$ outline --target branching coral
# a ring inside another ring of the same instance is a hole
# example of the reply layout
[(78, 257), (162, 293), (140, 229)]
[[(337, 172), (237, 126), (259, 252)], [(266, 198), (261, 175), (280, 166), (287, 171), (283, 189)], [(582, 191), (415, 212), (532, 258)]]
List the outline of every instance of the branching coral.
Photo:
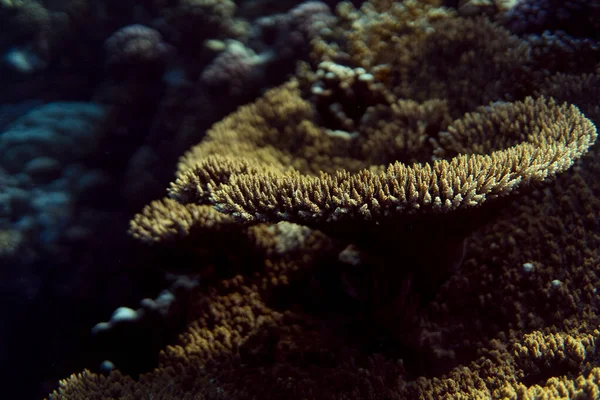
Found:
[(452, 12), (413, 2), (396, 4), (381, 17), (367, 6), (364, 12), (344, 11), (349, 17), (348, 28), (339, 33), (334, 40), (322, 40), (316, 43), (314, 55), (317, 60), (325, 59), (339, 63), (360, 66), (383, 82), (388, 89), (399, 98), (408, 98), (419, 101), (442, 98), (448, 101), (453, 118), (457, 118), (480, 105), (499, 100), (513, 100), (521, 97), (531, 89), (527, 87), (532, 84), (531, 57), (528, 44), (500, 27), (483, 18), (469, 19), (452, 18)]
[[(189, 166), (172, 188), (171, 195), (186, 201), (202, 202), (208, 190), (210, 201), (221, 211), (232, 214), (245, 221), (263, 221), (284, 219), (320, 227), (324, 224), (356, 224), (365, 219), (377, 225), (406, 214), (445, 212), (481, 204), (486, 200), (506, 195), (523, 185), (539, 182), (565, 170), (595, 141), (595, 128), (576, 108), (558, 105), (542, 98), (513, 104), (496, 104), (467, 115), (448, 127), (448, 133), (440, 137), (438, 154), (455, 153), (461, 154), (449, 160), (436, 160), (426, 164), (407, 165), (396, 162), (381, 172), (365, 170), (353, 174), (343, 170), (330, 174), (324, 173), (317, 177), (302, 174), (298, 171), (284, 172), (286, 168), (278, 162), (262, 171), (263, 159), (253, 160), (251, 154), (269, 149), (273, 160), (284, 160), (291, 156), (285, 148), (281, 151), (273, 146), (253, 149), (253, 143), (249, 141), (245, 160), (238, 155), (227, 160), (217, 157), (202, 159), (194, 158), (206, 151), (194, 150), (195, 155), (184, 162)], [(324, 154), (328, 146), (338, 147), (335, 142), (352, 142), (351, 146), (360, 146), (361, 134), (355, 139), (338, 138), (320, 130), (327, 146), (323, 151), (318, 144), (305, 150), (304, 143), (311, 144), (306, 132), (316, 132), (310, 121), (301, 121), (298, 132), (280, 132), (275, 129), (262, 131), (265, 136), (271, 134), (273, 138), (262, 138), (266, 142), (274, 142), (282, 134), (295, 143), (294, 150), (300, 154), (310, 151)], [(284, 88), (282, 94), (276, 89), (267, 95), (268, 101), (240, 112), (241, 116), (252, 113), (258, 121), (273, 110), (261, 110), (270, 103), (289, 101), (301, 102), (297, 93)], [(207, 140), (218, 142), (221, 136), (221, 126), (217, 126)], [(285, 124), (285, 114), (269, 122), (275, 126)], [(234, 114), (228, 118), (239, 121), (244, 119)], [(215, 175), (203, 171), (218, 171)], [(240, 126), (239, 131), (251, 130)], [(239, 143), (245, 141), (239, 134)]]
[[(381, 309), (384, 304), (406, 304), (413, 295), (397, 288), (409, 281), (420, 299), (426, 296), (446, 274), (460, 264), (463, 253), (463, 237), (488, 217), (485, 210), (477, 206), (553, 176), (569, 167), (595, 140), (595, 128), (576, 108), (558, 104), (543, 98), (515, 103), (498, 103), (480, 109), (447, 126), (447, 131), (439, 135), (426, 129), (428, 117), (436, 128), (447, 119), (423, 112), (436, 107), (443, 112), (443, 102), (421, 106), (399, 101), (389, 114), (391, 126), (400, 129), (383, 131), (374, 126), (349, 134), (334, 133), (313, 123), (315, 112), (301, 96), (297, 85), (293, 83), (271, 91), (255, 104), (243, 107), (213, 128), (205, 141), (191, 150), (180, 162), (178, 177), (171, 188), (170, 195), (182, 203), (213, 204), (218, 210), (246, 223), (289, 221), (307, 225), (359, 246), (363, 265), (361, 274), (346, 272), (347, 289), (356, 296), (369, 299), (370, 307)], [(420, 138), (408, 142), (410, 149), (399, 146), (398, 153), (380, 152), (378, 161), (368, 154), (372, 148), (370, 134), (393, 149), (406, 127), (409, 133), (413, 118), (421, 118)], [(399, 267), (389, 268), (390, 261), (400, 248), (404, 257)], [(406, 157), (409, 161), (418, 158), (426, 162), (409, 164), (393, 161)], [(365, 280), (380, 289), (364, 288)], [(431, 140), (429, 155), (423, 150)], [(379, 162), (393, 162), (383, 167)]]
[(153, 203), (132, 220), (132, 234), (151, 243), (194, 243), (201, 248), (209, 235), (233, 228), (243, 233), (235, 246), (237, 261), (226, 265), (233, 272), (198, 289), (190, 307), (190, 323), (178, 343), (162, 351), (158, 368), (135, 381), (115, 371), (105, 378), (86, 372), (63, 381), (52, 399), (117, 397), (210, 398), (427, 398), (548, 398), (597, 396), (598, 356), (595, 347), (600, 319), (597, 299), (600, 215), (596, 129), (590, 118), (599, 117), (593, 97), (596, 74), (564, 76), (532, 62), (529, 45), (486, 19), (464, 19), (429, 2), (372, 1), (356, 11), (347, 4), (340, 7), (340, 24), (331, 41), (315, 40), (312, 63), (302, 65), (295, 78), (215, 124), (204, 140), (183, 156), (167, 199)]
[[(269, 92), (255, 104), (243, 107), (213, 128), (205, 141), (191, 150), (180, 162), (178, 176), (169, 193), (181, 203), (213, 204), (218, 211), (232, 215), (239, 221), (247, 223), (289, 221), (310, 226), (358, 246), (364, 272), (356, 276), (347, 271), (344, 280), (353, 296), (366, 299), (375, 312), (390, 306), (400, 315), (412, 308), (408, 304), (425, 297), (446, 274), (460, 264), (463, 254), (463, 237), (488, 217), (482, 204), (545, 180), (567, 169), (595, 141), (596, 129), (575, 107), (556, 104), (553, 100), (527, 98), (524, 102), (491, 104), (450, 124), (442, 134), (424, 131), (420, 143), (433, 142), (427, 158), (419, 145), (413, 147), (426, 162), (407, 164), (397, 161), (382, 166), (361, 152), (370, 148), (368, 134), (381, 133), (375, 128), (358, 130), (353, 134), (333, 134), (314, 123), (315, 112), (301, 96), (297, 83), (292, 82)], [(411, 127), (410, 118), (423, 116), (425, 112), (404, 113), (398, 111), (389, 113), (396, 128)], [(403, 254), (403, 262), (393, 269), (388, 266), (399, 248)], [(406, 156), (407, 148), (397, 154), (381, 153), (394, 161)], [(403, 133), (401, 129), (393, 134), (388, 130), (388, 144)], [(420, 106), (397, 103), (414, 111)], [(363, 281), (371, 282), (372, 288), (364, 287)], [(400, 289), (409, 282), (412, 288)], [(434, 125), (441, 121), (433, 116)]]
[(223, 229), (224, 227), (233, 223), (233, 219), (226, 215), (218, 212), (209, 206), (201, 206), (194, 204), (182, 205), (170, 199), (166, 199), (161, 201), (155, 201), (146, 206), (142, 212), (134, 217), (131, 223), (131, 233), (134, 238), (150, 243), (161, 241), (175, 240), (180, 239), (190, 234), (190, 230), (195, 226), (201, 227), (205, 230), (209, 230), (213, 226), (217, 229)]

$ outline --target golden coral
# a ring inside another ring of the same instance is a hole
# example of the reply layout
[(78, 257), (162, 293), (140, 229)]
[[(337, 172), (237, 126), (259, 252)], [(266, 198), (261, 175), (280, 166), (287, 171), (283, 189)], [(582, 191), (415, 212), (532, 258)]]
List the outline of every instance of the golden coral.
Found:
[(421, 1), (402, 1), (375, 10), (370, 2), (364, 3), (359, 11), (344, 2), (339, 6), (344, 26), (333, 40), (316, 41), (313, 56), (315, 66), (324, 60), (351, 66), (361, 67), (381, 79), (396, 97), (412, 99), (420, 102), (432, 99), (444, 99), (448, 102), (452, 117), (456, 118), (480, 105), (499, 100), (512, 101), (530, 93), (536, 81), (530, 47), (526, 42), (485, 18), (458, 18), (451, 9), (439, 8)]
[(600, 105), (597, 99), (600, 98), (600, 66), (596, 73), (576, 74), (569, 74), (557, 73), (545, 79), (540, 89), (536, 90), (538, 95), (546, 96), (550, 96), (560, 101), (564, 101), (572, 103), (576, 102), (578, 106), (585, 115), (597, 125), (600, 123)]
[(514, 400), (531, 400), (542, 399), (546, 400), (573, 399), (578, 400), (595, 399), (600, 398), (600, 368), (595, 367), (591, 370), (589, 374), (585, 375), (580, 375), (573, 379), (562, 376), (550, 378), (544, 384), (528, 386), (521, 384), (515, 386), (507, 385), (494, 394), (499, 398)]
[[(426, 48), (433, 49), (445, 30), (428, 28), (447, 26), (454, 39), (443, 42), (465, 50), (447, 74), (435, 61), (445, 57), (421, 58), (423, 72), (404, 69), (428, 82), (424, 90), (389, 74), (393, 68), (371, 68), (373, 56), (365, 53), (365, 73), (386, 84), (384, 101), (371, 103), (357, 114), (344, 105), (351, 91), (313, 99), (293, 83), (273, 90), (213, 127), (205, 141), (191, 149), (180, 162), (177, 178), (164, 205), (209, 207), (212, 203), (249, 221), (291, 219), (316, 222), (314, 216), (336, 201), (345, 202), (354, 213), (349, 221), (370, 224), (385, 213), (367, 201), (372, 220), (361, 212), (363, 196), (382, 196), (363, 183), (388, 183), (396, 169), (413, 174), (415, 188), (407, 191), (407, 205), (400, 213), (434, 214), (422, 237), (435, 243), (427, 251), (437, 253), (455, 235), (443, 225), (444, 217), (472, 208), (462, 200), (435, 214), (432, 200), (423, 203), (431, 189), (425, 176), (434, 176), (434, 165), (463, 167), (464, 172), (446, 186), (469, 196), (463, 187), (498, 188), (472, 200), (477, 203), (518, 189), (521, 196), (508, 199), (497, 220), (468, 235), (459, 258), (460, 267), (424, 308), (418, 317), (416, 340), (397, 345), (409, 335), (410, 326), (398, 321), (398, 314), (382, 307), (383, 315), (397, 329), (388, 343), (375, 319), (361, 319), (355, 302), (340, 305), (339, 293), (324, 287), (325, 297), (317, 294), (315, 270), (330, 274), (336, 266), (334, 241), (298, 225), (255, 225), (247, 230), (265, 264), (254, 272), (226, 279), (196, 294), (189, 326), (178, 343), (162, 352), (158, 368), (134, 381), (114, 371), (107, 379), (88, 372), (65, 379), (51, 399), (104, 398), (273, 398), (373, 399), (377, 398), (472, 399), (599, 398), (595, 343), (600, 320), (597, 301), (600, 198), (598, 147), (577, 161), (577, 167), (560, 174), (593, 143), (596, 128), (575, 108), (549, 99), (554, 96), (593, 113), (595, 105), (584, 77), (549, 77), (540, 90), (524, 90), (538, 99), (517, 96), (511, 79), (490, 80), (489, 86), (478, 85), (490, 76), (469, 70), (481, 56), (504, 78), (527, 64), (527, 48), (518, 40), (487, 21), (456, 18), (434, 7), (429, 11), (443, 15), (438, 22), (416, 17), (423, 29), (406, 29), (403, 43), (429, 41)], [(389, 254), (376, 253), (390, 269), (408, 268), (425, 254), (411, 254), (404, 238), (384, 241)], [(135, 218), (148, 233), (158, 223), (158, 242), (163, 232), (187, 232), (151, 207)], [(375, 23), (380, 13), (401, 3), (380, 0), (350, 13), (349, 20)], [(341, 260), (366, 275), (373, 265), (363, 263), (361, 250), (350, 246), (338, 254)], [(343, 40), (328, 53), (315, 44), (328, 61), (362, 60), (363, 55), (354, 53), (344, 58)], [(350, 120), (351, 132), (320, 124), (331, 106), (340, 120)], [(349, 267), (341, 271), (341, 286), (354, 297), (360, 279), (351, 280)], [(415, 283), (392, 276), (387, 283), (395, 293)], [(479, 182), (476, 167), (502, 179)], [(299, 86), (317, 84), (321, 77), (304, 75)], [(521, 190), (522, 184), (547, 180), (547, 186)], [(284, 285), (287, 302), (277, 301), (276, 288)], [(395, 33), (390, 14), (379, 18)], [(182, 212), (185, 227), (197, 221)], [(385, 29), (373, 29), (369, 44)], [(381, 55), (388, 61), (400, 46)], [(560, 365), (560, 373), (539, 366)], [(506, 59), (501, 42), (510, 40)], [(491, 166), (474, 160), (502, 161)], [(363, 52), (380, 47), (354, 46)], [(348, 68), (355, 72), (362, 65), (349, 63)], [(429, 269), (423, 270), (426, 279), (434, 279)], [(334, 76), (333, 82), (339, 86), (345, 81)], [(460, 41), (460, 35), (467, 35), (471, 42)], [(378, 43), (383, 48), (397, 41)], [(412, 101), (397, 96), (405, 92)], [(330, 192), (339, 190), (338, 201)], [(287, 236), (283, 245), (277, 235)], [(404, 1), (410, 7), (420, 2)], [(313, 107), (320, 100), (324, 108)]]
[(217, 212), (212, 207), (204, 205), (189, 204), (183, 205), (171, 199), (164, 199), (152, 202), (143, 209), (141, 213), (136, 215), (130, 223), (130, 233), (134, 238), (149, 243), (173, 241), (182, 239), (190, 234), (191, 230), (195, 227), (200, 227), (205, 231), (214, 231), (226, 229), (225, 227), (233, 225), (233, 219), (224, 214)]
[[(590, 357), (594, 353), (596, 341), (599, 332), (597, 331), (592, 334), (574, 335), (569, 335), (564, 333), (546, 334), (546, 336), (538, 331), (524, 335), (523, 341), (515, 344), (514, 351), (516, 358), (522, 362), (536, 364), (543, 364), (537, 368), (552, 368), (561, 363), (571, 363), (577, 365), (582, 364), (586, 358)], [(528, 370), (532, 370), (531, 366), (527, 366)]]
[[(204, 229), (201, 218), (196, 221), (178, 211), (183, 205), (214, 206), (212, 217), (232, 223), (219, 213), (230, 215), (241, 225), (285, 221), (305, 225), (357, 246), (360, 267), (341, 272), (346, 294), (362, 301), (373, 319), (384, 330), (399, 333), (396, 324), (387, 325), (391, 314), (394, 320), (414, 321), (415, 304), (433, 296), (438, 285), (461, 264), (465, 253), (464, 238), (480, 224), (489, 220), (481, 205), (554, 177), (569, 168), (596, 140), (596, 128), (577, 108), (542, 97), (512, 103), (498, 102), (480, 108), (447, 125), (445, 102), (431, 101), (421, 105), (413, 101), (394, 101), (387, 117), (391, 122), (380, 125), (372, 118), (361, 119), (355, 134), (332, 133), (317, 123), (316, 111), (302, 97), (298, 82), (292, 81), (266, 93), (264, 97), (232, 114), (213, 127), (204, 141), (190, 150), (181, 160), (175, 181), (169, 191), (169, 204), (182, 203), (173, 207), (173, 214), (146, 211), (133, 222), (151, 232), (162, 232), (165, 226), (189, 231), (195, 221), (199, 230)], [(369, 135), (375, 136), (380, 143), (388, 139), (392, 151), (374, 156), (368, 153), (376, 142)], [(396, 137), (404, 135), (403, 127), (409, 132), (416, 154), (410, 155), (411, 146), (394, 145)], [(386, 165), (378, 162), (403, 159), (423, 161), (407, 164), (398, 160)], [(398, 250), (403, 254), (401, 262), (394, 262)], [(165, 219), (163, 215), (173, 215), (179, 223)], [(398, 127), (400, 132), (390, 131), (390, 126)], [(168, 235), (156, 235), (159, 242)]]
[[(222, 125), (217, 125), (205, 144), (201, 143), (188, 154), (180, 166), (178, 177), (171, 189), (171, 196), (183, 202), (213, 203), (219, 211), (231, 214), (243, 221), (255, 222), (284, 220), (316, 226), (363, 220), (378, 224), (388, 219), (416, 213), (439, 213), (480, 205), (487, 200), (507, 195), (519, 187), (542, 181), (565, 170), (596, 140), (595, 126), (573, 106), (557, 105), (553, 100), (542, 98), (513, 103), (495, 103), (468, 114), (453, 123), (439, 136), (434, 155), (454, 157), (409, 165), (396, 161), (380, 171), (362, 170), (352, 173), (343, 168), (351, 162), (342, 158), (339, 148), (352, 155), (352, 149), (370, 140), (358, 133), (356, 137), (340, 139), (313, 125), (312, 121), (298, 118), (298, 104), (304, 104), (295, 85), (289, 84), (267, 94), (268, 101), (260, 101), (229, 116)], [(323, 172), (316, 176), (283, 166), (286, 160), (293, 166), (296, 158), (321, 160), (335, 146), (338, 150), (331, 155), (329, 173)], [(281, 130), (288, 118), (285, 109), (292, 110), (289, 115), (297, 124)], [(200, 155), (212, 153), (217, 148), (221, 149), (220, 156), (208, 156), (200, 161)], [(319, 149), (320, 142), (314, 133), (321, 133), (323, 150)], [(236, 137), (236, 145), (228, 147), (230, 137)], [(279, 148), (277, 140), (280, 136), (283, 145)], [(303, 117), (310, 117), (311, 113), (305, 110)], [(257, 130), (256, 123), (267, 126)], [(339, 169), (334, 166), (339, 159), (341, 165)]]

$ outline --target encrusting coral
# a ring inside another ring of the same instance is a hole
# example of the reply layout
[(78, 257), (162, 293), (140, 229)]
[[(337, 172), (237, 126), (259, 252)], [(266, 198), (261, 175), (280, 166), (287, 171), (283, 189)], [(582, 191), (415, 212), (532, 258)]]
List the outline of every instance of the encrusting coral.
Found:
[[(599, 77), (592, 71), (570, 76), (541, 68), (530, 56), (527, 43), (485, 19), (460, 17), (430, 2), (373, 0), (357, 10), (344, 3), (337, 12), (341, 20), (332, 42), (314, 41), (313, 61), (300, 67), (296, 77), (215, 124), (205, 139), (182, 157), (168, 198), (151, 203), (130, 224), (133, 236), (147, 242), (207, 246), (203, 240), (218, 232), (236, 232), (236, 258), (222, 267), (231, 273), (206, 283), (193, 294), (188, 327), (177, 343), (161, 352), (159, 367), (135, 380), (115, 370), (105, 377), (87, 371), (64, 380), (51, 399), (142, 399), (150, 396), (171, 399), (321, 398), (325, 399), (380, 398), (472, 398), (476, 399), (597, 398), (600, 393), (597, 343), (600, 312), (597, 297), (600, 238), (600, 191), (595, 128), (599, 116), (593, 95)], [(411, 57), (423, 64), (417, 71)]]

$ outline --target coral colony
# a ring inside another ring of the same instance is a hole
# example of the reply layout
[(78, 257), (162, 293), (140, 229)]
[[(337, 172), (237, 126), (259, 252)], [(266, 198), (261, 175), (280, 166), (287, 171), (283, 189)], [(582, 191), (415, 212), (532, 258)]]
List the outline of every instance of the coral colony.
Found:
[(600, 7), (596, 1), (514, 0), (295, 1), (291, 0), (153, 0), (143, 2), (0, 0), (0, 81), (0, 260), (5, 311), (0, 352), (9, 368), (4, 377), (28, 382), (8, 389), (7, 398), (65, 400), (94, 399), (600, 399), (600, 301), (600, 167), (596, 125), (600, 120)]

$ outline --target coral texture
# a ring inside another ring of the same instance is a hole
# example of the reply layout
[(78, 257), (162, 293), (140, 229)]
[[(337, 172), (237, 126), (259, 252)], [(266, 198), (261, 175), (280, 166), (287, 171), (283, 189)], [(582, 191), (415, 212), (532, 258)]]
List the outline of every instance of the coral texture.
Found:
[(225, 50), (218, 55), (202, 72), (201, 79), (203, 83), (225, 93), (233, 95), (239, 95), (249, 90), (258, 83), (262, 83), (262, 66), (267, 59), (258, 55), (253, 51), (245, 47), (242, 43), (236, 41), (232, 41), (226, 44)]
[[(310, 106), (302, 101), (295, 84), (279, 89), (274, 89), (255, 105), (244, 107), (214, 127), (204, 142), (189, 152), (179, 165), (180, 172), (170, 191), (172, 197), (182, 202), (211, 203), (219, 210), (245, 221), (259, 221), (288, 220), (321, 228), (327, 224), (360, 225), (363, 220), (378, 225), (405, 215), (447, 212), (461, 208), (481, 205), (485, 201), (510, 194), (520, 186), (539, 182), (565, 170), (572, 164), (572, 160), (581, 156), (595, 139), (595, 127), (575, 107), (559, 106), (552, 101), (528, 98), (523, 102), (494, 104), (467, 115), (446, 127), (448, 131), (436, 138), (440, 146), (432, 150), (436, 155), (459, 154), (451, 159), (438, 159), (425, 164), (406, 165), (397, 161), (382, 168), (362, 161), (370, 156), (360, 153), (364, 149), (371, 150), (365, 143), (373, 139), (360, 129), (352, 134), (334, 134), (313, 124)], [(297, 121), (297, 129), (278, 130), (291, 118)], [(347, 165), (365, 168), (353, 174), (343, 169)], [(306, 163), (301, 170), (288, 170), (287, 165)], [(316, 169), (326, 171), (317, 176), (303, 175)], [(399, 159), (402, 154), (389, 154), (390, 160)], [(230, 152), (211, 153), (216, 147)], [(420, 141), (429, 141), (432, 137), (422, 137)], [(388, 140), (396, 139), (389, 133)]]
[[(85, 370), (62, 381), (50, 399), (269, 399), (292, 398), (347, 399), (465, 398), (474, 399), (597, 398), (600, 394), (598, 349), (600, 314), (597, 289), (600, 284), (600, 185), (595, 123), (599, 123), (597, 53), (587, 51), (582, 70), (567, 75), (560, 65), (542, 63), (530, 43), (483, 16), (465, 17), (432, 1), (371, 0), (358, 9), (345, 2), (337, 8), (338, 22), (327, 34), (312, 41), (311, 61), (300, 65), (294, 78), (226, 117), (182, 157), (167, 198), (150, 203), (131, 222), (130, 233), (144, 242), (189, 251), (227, 255), (225, 260), (178, 266), (204, 272), (203, 281), (191, 294), (187, 327), (176, 343), (161, 351), (157, 368), (135, 379), (115, 370), (105, 376)], [(581, 48), (571, 48), (575, 58)]]
[(157, 30), (140, 24), (136, 24), (121, 28), (112, 34), (105, 42), (105, 49), (107, 53), (108, 62), (114, 64), (122, 63), (141, 64), (156, 61), (166, 56), (169, 52), (169, 46), (163, 41), (162, 36)]

